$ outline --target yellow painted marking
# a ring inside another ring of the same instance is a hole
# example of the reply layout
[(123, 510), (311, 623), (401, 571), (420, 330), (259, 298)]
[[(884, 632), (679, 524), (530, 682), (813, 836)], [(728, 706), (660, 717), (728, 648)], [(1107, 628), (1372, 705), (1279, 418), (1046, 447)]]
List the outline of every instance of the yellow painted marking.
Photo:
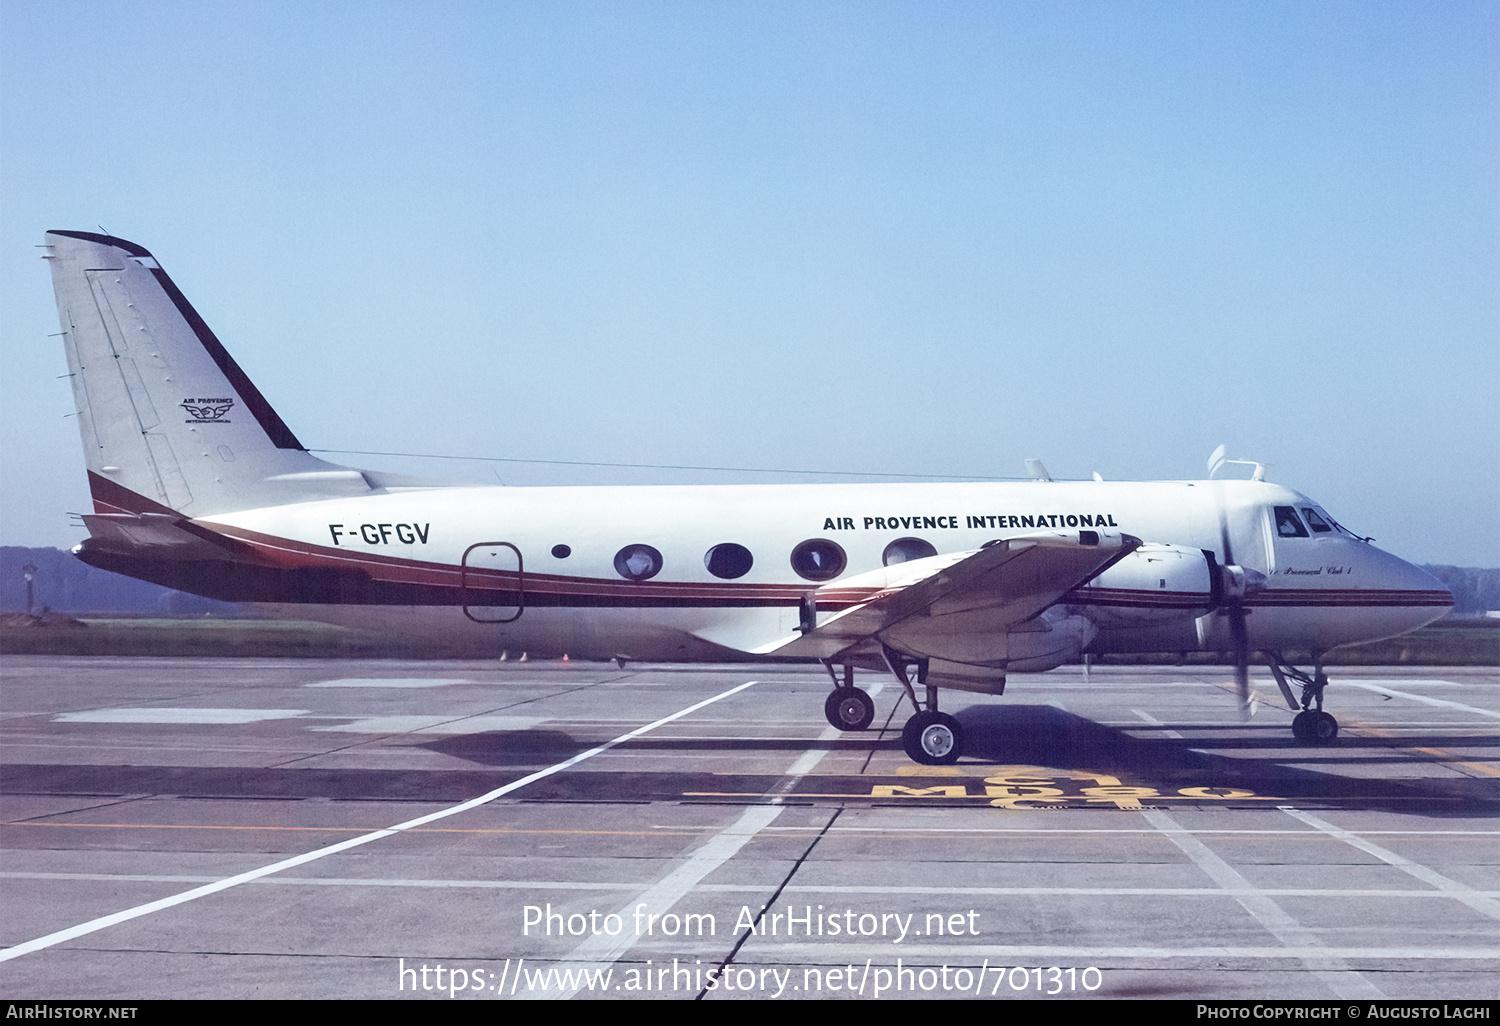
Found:
[[(1487, 778), (1500, 778), (1500, 770), (1488, 764), (1465, 761), (1463, 757), (1449, 750), (1438, 748), (1407, 746), (1407, 750), (1434, 757), (1450, 768), (1469, 775)], [(1380, 727), (1361, 723), (1352, 723), (1343, 728), (1349, 731), (1360, 732), (1382, 738), (1395, 739), (1398, 735)]]
[(947, 766), (935, 767), (912, 765), (905, 765), (897, 767), (896, 776), (929, 776), (952, 777), (974, 775), (958, 767), (954, 766)]
[[(1169, 794), (1160, 794), (1155, 789), (1126, 787), (1085, 789), (1083, 794), (1068, 796), (1056, 788), (1032, 788), (1032, 794), (1007, 793), (1007, 788), (987, 788), (985, 794), (972, 794), (957, 786), (940, 786), (929, 788), (910, 788), (897, 785), (874, 785), (869, 793), (813, 792), (795, 792), (781, 795), (756, 792), (682, 792), (683, 797), (734, 798), (770, 800), (777, 798), (794, 800), (800, 798), (855, 799), (895, 797), (943, 797), (992, 799), (991, 804), (1004, 807), (1027, 808), (1013, 803), (1026, 801), (1057, 802), (1094, 802), (1115, 804), (1123, 808), (1139, 808), (1139, 798), (1157, 798), (1172, 800), (1250, 800), (1284, 802), (1284, 798), (1260, 795), (1226, 788), (1185, 788)], [(1381, 796), (1378, 800), (1434, 800), (1426, 797)], [(1206, 793), (1213, 791), (1230, 791), (1226, 794)]]
[(914, 764), (904, 764), (896, 768), (896, 776), (973, 776), (984, 777), (996, 775), (1040, 775), (1051, 778), (1059, 771), (1051, 768), (1031, 765), (965, 764), (958, 766), (926, 766)]
[(1451, 752), (1442, 749), (1430, 748), (1416, 748), (1415, 751), (1435, 756), (1452, 768), (1470, 771), (1474, 774), (1485, 777), (1500, 777), (1500, 770), (1487, 764), (1461, 761)]
[(1089, 796), (1086, 800), (1090, 802), (1111, 803), (1122, 809), (1141, 809), (1141, 798), (1153, 799), (1161, 797), (1155, 788), (1115, 786), (1103, 786), (1083, 789), (1083, 793)]
[[(1204, 786), (1181, 788), (1174, 794), (1164, 795), (1154, 787), (1124, 785), (1117, 777), (1089, 770), (1062, 771), (1032, 766), (991, 767), (998, 772), (984, 777), (986, 797), (991, 797), (991, 806), (1016, 809), (1053, 807), (1080, 800), (1080, 795), (1067, 795), (1065, 791), (1052, 785), (1059, 780), (1091, 781), (1095, 786), (1082, 788), (1082, 801), (1095, 804), (1112, 804), (1121, 809), (1140, 810), (1143, 800), (1156, 800), (1164, 798), (1203, 800), (1281, 800), (1271, 796), (1260, 796), (1251, 791), (1239, 788)], [(879, 787), (871, 796), (891, 797), (906, 789)]]

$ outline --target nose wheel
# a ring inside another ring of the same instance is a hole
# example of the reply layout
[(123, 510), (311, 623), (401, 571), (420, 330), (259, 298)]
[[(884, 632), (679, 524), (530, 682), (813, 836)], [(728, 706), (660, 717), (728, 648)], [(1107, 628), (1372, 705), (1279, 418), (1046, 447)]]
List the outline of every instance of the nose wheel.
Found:
[[(1301, 709), (1292, 721), (1292, 734), (1301, 743), (1311, 745), (1324, 745), (1332, 743), (1337, 738), (1339, 726), (1335, 717), (1323, 711), (1323, 692), (1328, 683), (1327, 676), (1323, 673), (1320, 656), (1316, 659), (1313, 673), (1309, 675), (1286, 662), (1280, 653), (1271, 653), (1273, 658), (1269, 667), (1289, 707), (1294, 710)], [(1301, 703), (1292, 694), (1291, 683), (1301, 688)]]
[(1292, 731), (1297, 740), (1305, 744), (1328, 744), (1337, 737), (1338, 723), (1335, 717), (1323, 711), (1310, 709), (1300, 712), (1292, 721)]

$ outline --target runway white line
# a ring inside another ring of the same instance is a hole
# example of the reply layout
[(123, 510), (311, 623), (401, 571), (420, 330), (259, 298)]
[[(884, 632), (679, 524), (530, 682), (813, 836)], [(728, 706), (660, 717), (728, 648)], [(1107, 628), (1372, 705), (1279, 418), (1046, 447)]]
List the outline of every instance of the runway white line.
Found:
[[(1157, 727), (1165, 727), (1165, 722), (1139, 709), (1131, 709), (1133, 713), (1148, 724)], [(1186, 740), (1182, 734), (1173, 729), (1165, 729), (1160, 731), (1160, 735), (1179, 740)], [(1127, 729), (1134, 724), (1126, 725)]]
[[(857, 825), (845, 827), (835, 826), (829, 832), (851, 834), (865, 833), (964, 834), (994, 835), (1029, 834), (1083, 835), (1100, 834), (1152, 834), (1160, 832), (1155, 830), (1120, 828), (1056, 828), (1034, 827), (986, 828), (961, 828), (934, 826), (892, 827)], [(1358, 832), (1360, 836), (1412, 836), (1423, 837), (1446, 836), (1500, 838), (1500, 831), (1486, 830), (1367, 830)], [(1196, 829), (1182, 828), (1182, 834), (1195, 836), (1238, 835), (1296, 835), (1304, 832), (1295, 830), (1205, 827)], [(778, 830), (820, 833), (822, 829), (815, 826), (774, 827)], [(1049, 813), (1049, 818), (1054, 818), (1058, 813)]]
[(1382, 686), (1392, 683), (1398, 683), (1404, 687), (1433, 687), (1464, 688), (1473, 687), (1474, 685), (1449, 679), (1396, 677), (1372, 678), (1346, 677), (1340, 674), (1337, 679), (1337, 683), (1341, 686), (1345, 684), (1362, 685), (1368, 684)]
[(1339, 999), (1381, 998), (1385, 995), (1360, 973), (1351, 969), (1343, 959), (1329, 952), (1312, 930), (1302, 926), (1268, 896), (1254, 888), (1241, 874), (1201, 842), (1187, 833), (1164, 811), (1146, 809), (1141, 814), (1179, 848), (1207, 875), (1224, 889), (1234, 891), (1233, 898), (1288, 949), (1300, 952), (1296, 956), (1316, 973)]
[[(1449, 899), (1453, 896), (1433, 889), (1414, 890), (1382, 888), (1254, 888), (1238, 891), (1216, 887), (1003, 887), (848, 885), (789, 885), (782, 894), (807, 893), (998, 896), (1202, 897), (1232, 896), (1239, 893), (1292, 897)], [(597, 891), (638, 891), (642, 885), (640, 881), (569, 881), (384, 878), (290, 877), (280, 875), (256, 881), (257, 885), (396, 888)], [(214, 882), (216, 876), (200, 875), (73, 873), (16, 871), (0, 873), (0, 879), (77, 881), (115, 883), (168, 883), (197, 884)], [(698, 886), (704, 893), (764, 893), (764, 885), (710, 884)], [(1500, 891), (1472, 891), (1482, 898), (1500, 898)]]
[(1432, 886), (1446, 896), (1462, 902), (1477, 911), (1493, 919), (1500, 919), (1500, 903), (1461, 883), (1381, 847), (1351, 832), (1335, 826), (1316, 816), (1284, 805), (1282, 811), (1326, 834), (1369, 854)]
[[(828, 753), (828, 749), (809, 749), (793, 763), (786, 772), (788, 778), (798, 778), (809, 774)], [(833, 740), (839, 738), (843, 732), (832, 726), (824, 728), (818, 739), (820, 742)], [(784, 782), (780, 789), (777, 801), (796, 784), (794, 779)]]
[(301, 718), (310, 715), (310, 711), (298, 709), (187, 708), (131, 707), (64, 713), (55, 716), (53, 722), (189, 725), (243, 725), (271, 720)]
[[(664, 915), (708, 875), (731, 858), (763, 828), (781, 814), (782, 806), (751, 806), (731, 825), (694, 852), (656, 885), (641, 893), (618, 911), (621, 922), (634, 924), (616, 936), (601, 933), (591, 937), (576, 947), (560, 961), (601, 966), (615, 961), (641, 939), (634, 931), (640, 927), (632, 921), (637, 910), (644, 909), (646, 914)], [(567, 1000), (577, 994), (581, 986), (544, 996), (556, 1000)]]
[(43, 949), (137, 918), (203, 897), (359, 846), (484, 805), (516, 790), (575, 765), (639, 736), (753, 686), (757, 681), (750, 681), (622, 735), (608, 742), (473, 799), (445, 809), (222, 880), (179, 894), (105, 916), (0, 951), (0, 962)]
[(512, 732), (530, 730), (548, 721), (549, 717), (531, 716), (479, 715), (465, 717), (421, 715), (383, 715), (366, 717), (323, 716), (318, 719), (348, 719), (352, 721), (326, 726), (314, 726), (307, 728), (316, 732), (337, 732), (371, 734), (474, 734), (486, 732)]
[(1500, 719), (1500, 711), (1489, 710), (1447, 700), (1409, 693), (1363, 682), (1339, 681), (1340, 686), (1351, 686), (1393, 697), (1397, 697), (1428, 705), (1453, 709), (1491, 718)]
[[(796, 779), (806, 775), (829, 753), (827, 749), (810, 749), (797, 758), (786, 772), (787, 779), (780, 787), (771, 805), (749, 807), (737, 821), (690, 855), (684, 862), (660, 882), (620, 909), (618, 914), (622, 921), (631, 921), (636, 910), (644, 907), (647, 913), (666, 914), (669, 909), (701, 883), (704, 878), (740, 851), (754, 836), (777, 818), (782, 810), (781, 799), (796, 784)], [(597, 934), (575, 947), (563, 961), (597, 965), (613, 963), (640, 939), (639, 933), (623, 932), (617, 937)], [(819, 741), (833, 740), (843, 732), (829, 725), (820, 735)], [(570, 999), (581, 990), (581, 986), (548, 997), (560, 1000)]]
[(418, 689), (473, 684), (477, 682), (467, 678), (345, 678), (309, 683), (302, 686), (309, 688), (377, 688)]

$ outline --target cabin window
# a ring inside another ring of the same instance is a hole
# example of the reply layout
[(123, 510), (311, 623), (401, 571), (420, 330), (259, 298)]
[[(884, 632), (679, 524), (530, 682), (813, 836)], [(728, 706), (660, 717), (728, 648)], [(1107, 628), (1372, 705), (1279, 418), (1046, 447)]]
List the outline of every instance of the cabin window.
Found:
[(935, 547), (925, 540), (911, 537), (894, 540), (885, 547), (882, 556), (883, 565), (888, 566), (912, 560), (929, 557), (937, 554)]
[(1320, 517), (1316, 510), (1312, 508), (1304, 507), (1301, 511), (1307, 523), (1315, 533), (1327, 533), (1332, 531), (1332, 527)]
[(1296, 537), (1309, 537), (1308, 532), (1298, 517), (1294, 508), (1289, 506), (1275, 506), (1274, 512), (1278, 535), (1283, 538)]
[(645, 544), (634, 544), (623, 547), (614, 557), (614, 566), (618, 573), (628, 580), (643, 581), (655, 576), (662, 569), (663, 561), (661, 553), (653, 547)]
[(571, 547), (566, 544), (557, 544), (551, 548), (551, 554), (554, 558), (561, 559), (568, 558), (571, 554)]
[(742, 577), (749, 572), (753, 564), (753, 556), (747, 548), (739, 544), (726, 542), (713, 546), (704, 556), (705, 566), (712, 575), (724, 579), (736, 579)]
[(810, 539), (798, 544), (791, 553), (791, 565), (795, 572), (804, 579), (819, 582), (831, 580), (841, 574), (847, 565), (847, 557), (842, 547), (830, 539)]

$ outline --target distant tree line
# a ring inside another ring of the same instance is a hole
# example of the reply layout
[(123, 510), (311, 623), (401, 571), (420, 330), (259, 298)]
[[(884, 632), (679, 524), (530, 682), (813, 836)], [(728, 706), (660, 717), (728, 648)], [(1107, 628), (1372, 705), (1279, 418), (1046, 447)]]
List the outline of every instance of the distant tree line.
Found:
[(29, 565), (37, 567), (32, 584), (34, 611), (41, 612), (43, 608), (66, 613), (194, 615), (212, 612), (233, 616), (239, 612), (239, 604), (211, 600), (91, 567), (74, 557), (71, 552), (53, 548), (0, 547), (0, 612), (21, 612), (26, 610), (27, 597), (23, 569)]
[(1424, 565), (1425, 569), (1439, 579), (1455, 597), (1454, 614), (1475, 614), (1487, 611), (1500, 610), (1500, 569), (1462, 567), (1443, 565)]
[[(26, 610), (26, 585), (22, 571), (27, 564), (37, 567), (32, 584), (35, 609), (50, 608), (53, 612), (185, 615), (216, 613), (234, 616), (240, 605), (203, 598), (108, 572), (84, 564), (67, 551), (54, 548), (0, 547), (0, 613)], [(1425, 567), (1454, 594), (1456, 614), (1471, 614), (1500, 609), (1500, 569), (1429, 565)]]

